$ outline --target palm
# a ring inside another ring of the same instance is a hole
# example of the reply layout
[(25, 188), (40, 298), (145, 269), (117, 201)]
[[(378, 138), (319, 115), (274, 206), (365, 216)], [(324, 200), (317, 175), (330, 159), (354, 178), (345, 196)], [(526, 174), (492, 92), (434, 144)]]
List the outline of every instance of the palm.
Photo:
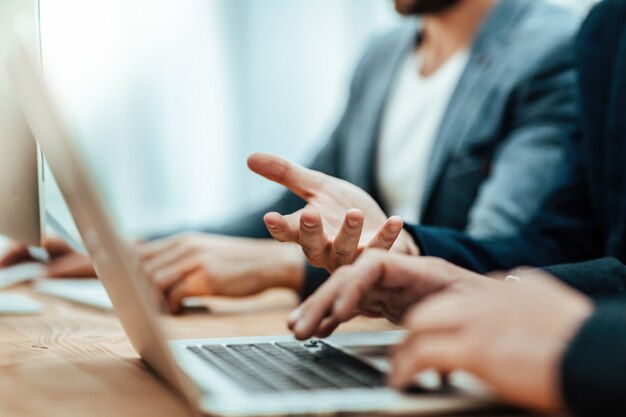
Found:
[[(284, 242), (294, 242), (299, 244), (312, 265), (324, 268), (331, 272), (344, 265), (352, 263), (366, 247), (379, 248), (389, 250), (402, 232), (403, 221), (395, 216), (388, 219), (375, 200), (357, 186), (345, 181), (291, 163), (275, 156), (264, 154), (255, 154), (249, 158), (248, 165), (256, 173), (285, 186), (305, 201), (307, 205), (302, 209), (285, 216), (278, 213), (268, 213), (264, 219), (269, 231), (275, 239)], [(409, 251), (410, 244), (405, 243), (402, 250)]]
[(363, 246), (371, 240), (387, 219), (385, 214), (374, 199), (359, 187), (345, 181), (324, 175), (323, 183), (318, 187), (314, 188), (305, 208), (293, 213), (294, 218), (299, 220), (301, 213), (307, 209), (312, 209), (320, 213), (327, 237), (331, 242), (337, 236), (344, 220), (344, 214), (351, 209), (358, 208), (364, 213), (364, 225), (359, 246)]

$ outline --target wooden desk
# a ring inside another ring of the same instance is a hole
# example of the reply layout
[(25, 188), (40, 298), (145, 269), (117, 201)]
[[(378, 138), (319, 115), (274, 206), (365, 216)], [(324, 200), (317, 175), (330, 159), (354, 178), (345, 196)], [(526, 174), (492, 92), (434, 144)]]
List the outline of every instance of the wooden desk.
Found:
[[(45, 306), (44, 314), (24, 317), (0, 316), (0, 417), (42, 416), (53, 417), (93, 416), (138, 417), (142, 416), (157, 417), (189, 416), (189, 412), (177, 397), (147, 371), (125, 336), (115, 315), (32, 293), (27, 287), (16, 290), (38, 299)], [(297, 303), (294, 295), (276, 290), (254, 298), (238, 301), (218, 299), (207, 300), (211, 313), (190, 314), (179, 317), (164, 318), (167, 333), (170, 338), (245, 336), (286, 334), (285, 319), (288, 312)], [(357, 319), (343, 327), (342, 331), (365, 331), (386, 330), (393, 327), (381, 320)]]

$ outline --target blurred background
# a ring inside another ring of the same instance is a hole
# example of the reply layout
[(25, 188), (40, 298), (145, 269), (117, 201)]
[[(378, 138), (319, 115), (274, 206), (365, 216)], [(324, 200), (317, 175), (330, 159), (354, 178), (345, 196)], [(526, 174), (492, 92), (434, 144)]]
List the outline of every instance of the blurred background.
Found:
[[(107, 199), (125, 233), (137, 236), (182, 226), (216, 223), (278, 192), (279, 188), (247, 172), (245, 159), (252, 151), (269, 151), (299, 162), (307, 162), (315, 150), (326, 140), (344, 107), (352, 71), (371, 37), (395, 24), (398, 18), (389, 0), (166, 0), (39, 0), (44, 73), (56, 90), (81, 145), (104, 190)], [(54, 211), (61, 201), (53, 186), (47, 190), (47, 206)], [(583, 13), (593, 0), (559, 0)]]

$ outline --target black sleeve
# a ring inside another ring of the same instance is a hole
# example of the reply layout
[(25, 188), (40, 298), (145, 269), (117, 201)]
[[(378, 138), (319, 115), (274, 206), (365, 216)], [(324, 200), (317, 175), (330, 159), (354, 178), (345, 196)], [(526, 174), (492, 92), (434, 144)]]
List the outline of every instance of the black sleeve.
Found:
[(626, 303), (622, 300), (606, 300), (597, 303), (595, 311), (579, 330), (565, 352), (561, 365), (561, 378), (562, 394), (567, 405), (574, 414), (581, 417), (610, 416), (626, 416)]
[(545, 271), (555, 276), (565, 283), (582, 292), (594, 298), (610, 296), (621, 296), (625, 295), (626, 287), (626, 266), (618, 260), (614, 258), (606, 258), (602, 259), (574, 264), (562, 265), (544, 268)]

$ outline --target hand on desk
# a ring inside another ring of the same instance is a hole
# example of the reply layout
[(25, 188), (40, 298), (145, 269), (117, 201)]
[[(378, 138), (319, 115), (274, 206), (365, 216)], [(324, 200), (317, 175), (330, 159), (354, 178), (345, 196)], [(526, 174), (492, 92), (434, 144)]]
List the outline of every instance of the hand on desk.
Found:
[(373, 198), (360, 188), (348, 182), (303, 167), (272, 155), (257, 153), (248, 158), (248, 165), (252, 171), (284, 186), (307, 202), (306, 208), (285, 216), (275, 213), (269, 213), (263, 218), (271, 235), (278, 241), (299, 243), (311, 265), (327, 269), (331, 272), (344, 265), (353, 263), (363, 250), (367, 248), (392, 249), (397, 252), (418, 255), (417, 246), (407, 232), (403, 230), (403, 221), (397, 217), (388, 218)]
[(541, 272), (534, 271), (532, 279), (527, 276), (521, 283), (501, 282), (493, 280), (484, 280), (487, 284), (477, 293), (446, 291), (429, 298), (409, 311), (403, 322), (410, 334), (395, 352), (390, 380), (393, 386), (400, 388), (410, 385), (415, 374), (426, 369), (434, 368), (443, 373), (463, 369), (482, 379), (502, 398), (517, 405), (544, 411), (555, 411), (563, 407), (560, 376), (560, 363), (566, 347), (577, 330), (592, 311), (592, 303), (584, 296)]
[[(171, 312), (180, 311), (184, 297), (203, 295), (241, 296), (254, 295), (270, 288), (278, 287), (289, 288), (299, 292), (303, 282), (305, 261), (299, 246), (280, 243), (269, 239), (261, 240), (188, 233), (157, 241), (139, 244), (136, 246), (145, 269), (167, 301)], [(68, 245), (58, 238), (50, 238), (45, 246), (51, 258), (48, 268), (48, 277), (92, 277), (96, 276), (90, 259), (73, 251)], [(0, 261), (0, 267), (6, 267), (32, 260), (26, 247), (15, 245)]]
[(189, 296), (216, 295), (237, 297), (254, 295), (270, 288), (281, 287), (299, 291), (304, 278), (304, 258), (301, 251), (297, 245), (284, 244), (268, 239), (256, 239), (236, 238), (196, 233), (189, 233), (139, 245), (138, 249), (144, 268), (166, 300), (171, 312), (179, 312), (184, 298)]
[[(44, 247), (48, 252), (51, 260), (47, 266), (47, 276), (54, 278), (72, 278), (93, 277), (97, 276), (88, 257), (75, 252), (60, 238), (48, 238)], [(0, 261), (0, 268), (12, 266), (21, 263), (29, 261), (33, 261), (27, 247), (20, 245), (13, 245)]]

